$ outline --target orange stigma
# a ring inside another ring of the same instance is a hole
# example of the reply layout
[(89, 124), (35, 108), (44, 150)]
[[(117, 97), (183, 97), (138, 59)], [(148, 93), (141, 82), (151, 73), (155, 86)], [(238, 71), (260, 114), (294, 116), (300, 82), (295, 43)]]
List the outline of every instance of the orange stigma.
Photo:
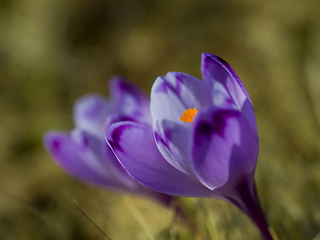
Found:
[(197, 109), (195, 108), (191, 109), (188, 109), (183, 112), (181, 117), (180, 120), (184, 122), (193, 122), (193, 120), (195, 116), (197, 113)]

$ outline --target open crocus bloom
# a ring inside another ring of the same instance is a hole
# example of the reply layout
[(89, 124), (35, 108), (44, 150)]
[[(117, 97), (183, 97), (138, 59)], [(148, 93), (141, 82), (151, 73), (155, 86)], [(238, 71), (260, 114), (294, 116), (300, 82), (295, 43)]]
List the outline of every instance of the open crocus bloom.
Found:
[(110, 82), (110, 91), (112, 96), (110, 101), (99, 95), (88, 95), (81, 98), (75, 102), (74, 109), (74, 116), (75, 128), (70, 132), (52, 131), (45, 134), (43, 141), (47, 150), (58, 164), (71, 175), (83, 181), (111, 189), (116, 190), (143, 194), (156, 198), (167, 205), (172, 197), (154, 191), (138, 183), (128, 176), (120, 165), (110, 148), (104, 139), (104, 131), (109, 124), (119, 121), (150, 122), (149, 100), (140, 90), (125, 79), (121, 77), (114, 77)]
[(202, 53), (201, 69), (203, 81), (184, 73), (176, 72), (169, 72), (166, 76), (157, 78), (151, 90), (151, 102), (150, 107), (152, 120), (152, 124), (137, 122), (121, 122), (113, 124), (106, 130), (106, 139), (124, 168), (135, 180), (150, 188), (163, 193), (181, 196), (204, 197), (219, 198), (233, 203), (252, 219), (266, 239), (272, 239), (268, 231), (268, 226), (262, 213), (255, 189), (254, 176), (259, 147), (256, 122), (252, 102), (243, 84), (229, 64), (217, 56), (207, 53)]

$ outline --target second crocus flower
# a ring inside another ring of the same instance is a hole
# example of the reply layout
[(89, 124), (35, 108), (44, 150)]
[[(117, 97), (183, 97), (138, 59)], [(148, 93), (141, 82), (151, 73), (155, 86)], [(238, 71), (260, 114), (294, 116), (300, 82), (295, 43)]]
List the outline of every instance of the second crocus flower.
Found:
[(104, 131), (110, 124), (120, 121), (128, 121), (145, 123), (151, 121), (149, 106), (149, 100), (141, 90), (122, 77), (113, 77), (109, 83), (109, 87), (111, 94), (110, 100), (99, 95), (93, 94), (87, 95), (77, 100), (74, 105), (74, 119), (75, 127), (71, 132), (55, 131), (51, 131), (46, 133), (43, 140), (46, 148), (58, 165), (71, 175), (85, 182), (109, 189), (125, 192), (137, 193), (155, 198), (166, 205), (171, 201), (172, 197), (168, 195), (159, 193), (143, 186), (135, 181), (127, 175), (115, 157), (113, 153), (104, 139)]

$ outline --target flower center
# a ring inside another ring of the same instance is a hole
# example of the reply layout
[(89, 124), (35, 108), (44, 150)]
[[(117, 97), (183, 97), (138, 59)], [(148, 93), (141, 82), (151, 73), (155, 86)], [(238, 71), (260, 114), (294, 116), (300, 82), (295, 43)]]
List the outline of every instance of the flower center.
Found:
[(188, 109), (183, 112), (181, 117), (180, 120), (184, 122), (193, 122), (193, 120), (195, 116), (197, 113), (197, 109), (195, 108), (191, 109)]

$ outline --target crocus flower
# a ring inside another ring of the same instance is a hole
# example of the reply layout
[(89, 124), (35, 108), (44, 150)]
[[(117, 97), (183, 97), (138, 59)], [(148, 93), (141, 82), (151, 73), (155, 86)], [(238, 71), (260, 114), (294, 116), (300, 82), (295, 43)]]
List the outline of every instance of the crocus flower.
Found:
[(206, 197), (223, 199), (232, 203), (249, 216), (259, 229), (264, 238), (268, 240), (272, 239), (258, 200), (254, 182), (254, 175), (257, 161), (259, 145), (255, 115), (251, 99), (245, 87), (230, 65), (217, 56), (207, 53), (202, 53), (201, 69), (203, 81), (184, 73), (178, 72), (169, 72), (166, 76), (157, 78), (151, 90), (151, 102), (150, 107), (152, 120), (152, 124), (137, 122), (122, 122), (113, 124), (106, 130), (106, 138), (121, 164), (134, 179), (146, 186), (160, 192), (180, 196)]
[(52, 131), (45, 134), (43, 141), (46, 148), (58, 165), (71, 175), (85, 182), (115, 190), (143, 194), (157, 199), (165, 204), (169, 204), (172, 197), (161, 193), (156, 192), (138, 183), (127, 175), (117, 160), (104, 139), (104, 134), (105, 128), (113, 122), (126, 120), (127, 121), (150, 122), (149, 99), (145, 96), (143, 92), (123, 78), (119, 77), (114, 77), (110, 82), (110, 91), (112, 96), (110, 101), (99, 95), (88, 95), (81, 98), (74, 103), (74, 118), (75, 128), (70, 132)]

